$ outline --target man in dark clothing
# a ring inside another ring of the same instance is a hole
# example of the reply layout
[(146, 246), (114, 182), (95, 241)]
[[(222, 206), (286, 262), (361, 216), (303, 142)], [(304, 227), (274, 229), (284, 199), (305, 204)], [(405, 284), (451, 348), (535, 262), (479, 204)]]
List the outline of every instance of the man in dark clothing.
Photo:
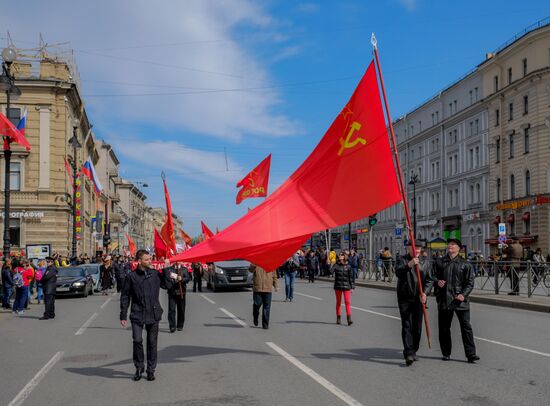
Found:
[(190, 278), (188, 270), (186, 267), (181, 267), (177, 269), (168, 267), (169, 277), (166, 282), (166, 286), (168, 295), (168, 301), (169, 305), (168, 310), (168, 317), (170, 332), (173, 333), (177, 330), (180, 331), (183, 329), (185, 318), (186, 296), (186, 285)]
[[(426, 293), (424, 293), (426, 286), (432, 284), (431, 277), (430, 262), (424, 257), (420, 257), (421, 245), (421, 241), (415, 241), (415, 252), (413, 252), (412, 245), (409, 241), (408, 243), (406, 256), (399, 256), (396, 261), (397, 291), (398, 305), (400, 313), (402, 326), (402, 338), (404, 349), (403, 354), (405, 358), (407, 366), (411, 365), (417, 358), (416, 354), (419, 348), (422, 329), (423, 312), (422, 303), (426, 303)], [(416, 268), (417, 264), (419, 266), (423, 291), (422, 296), (420, 293)]]
[(8, 258), (3, 265), (1, 274), (2, 280), (2, 307), (7, 309), (11, 309), (10, 299), (12, 294), (14, 285), (13, 278), (13, 273), (11, 259)]
[(116, 282), (117, 292), (121, 292), (126, 276), (130, 271), (129, 266), (127, 266), (127, 264), (123, 262), (120, 256), (117, 256), (117, 257), (113, 265), (115, 276)]
[(355, 250), (352, 249), (350, 254), (348, 258), (348, 263), (351, 269), (354, 281), (357, 279), (359, 266), (359, 258), (356, 253)]
[(57, 279), (57, 273), (58, 271), (54, 264), (54, 260), (51, 256), (46, 258), (47, 266), (41, 280), (44, 297), (45, 310), (43, 316), (39, 320), (55, 319), (55, 302)]
[(313, 283), (314, 283), (315, 278), (315, 274), (318, 273), (319, 267), (319, 263), (318, 259), (313, 250), (310, 250), (306, 258), (306, 266), (308, 277), (308, 282)]
[(155, 372), (157, 361), (157, 343), (159, 323), (162, 316), (163, 310), (159, 302), (159, 292), (160, 288), (166, 289), (167, 269), (170, 265), (168, 261), (165, 262), (165, 270), (160, 272), (152, 268), (152, 258), (146, 250), (139, 250), (136, 254), (138, 265), (135, 271), (127, 275), (120, 299), (120, 325), (126, 329), (128, 308), (131, 300), (130, 320), (132, 324), (133, 354), (133, 359), (136, 370), (133, 380), (139, 381), (144, 371), (143, 328), (147, 333), (147, 380), (151, 381), (155, 380)]
[[(437, 259), (434, 265), (433, 275), (435, 284), (435, 294), (437, 299), (438, 307), (439, 340), (443, 357), (442, 360), (449, 361), (452, 349), (451, 332), (451, 325), (455, 312), (459, 321), (465, 353), (469, 363), (475, 363), (479, 358), (476, 354), (473, 331), (470, 322), (469, 296), (474, 286), (474, 273), (470, 263), (458, 255), (462, 246), (459, 239), (448, 239), (447, 255)], [(427, 290), (431, 287), (427, 286)]]
[(197, 292), (197, 287), (199, 292), (202, 292), (202, 267), (201, 263), (197, 262), (193, 262), (191, 266), (192, 270), (193, 278), (193, 292)]

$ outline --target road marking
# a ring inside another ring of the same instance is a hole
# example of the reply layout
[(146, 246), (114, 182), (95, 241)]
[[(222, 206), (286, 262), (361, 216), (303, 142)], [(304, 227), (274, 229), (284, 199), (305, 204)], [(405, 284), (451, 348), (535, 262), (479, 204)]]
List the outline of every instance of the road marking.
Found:
[(100, 307), (102, 309), (114, 298), (112, 297), (110, 298), (103, 303)]
[(200, 296), (209, 302), (209, 303), (214, 304), (215, 304), (215, 302), (203, 294), (200, 294)]
[(48, 362), (24, 387), (17, 395), (7, 406), (18, 406), (22, 404), (49, 371), (59, 360), (63, 356), (64, 352), (59, 350)]
[[(374, 311), (361, 308), (353, 306), (351, 306), (351, 308), (357, 310), (373, 314), (389, 318), (397, 320), (401, 320), (400, 317), (393, 316), (381, 313)], [(346, 304), (342, 304), (343, 307)]]
[(98, 315), (98, 313), (94, 313), (82, 326), (75, 334), (76, 335), (82, 335), (86, 329), (93, 321)]
[(243, 321), (238, 318), (233, 314), (227, 310), (223, 308), (219, 308), (220, 310), (239, 324), (244, 327), (247, 327), (247, 324)]
[(293, 292), (297, 295), (298, 295), (310, 298), (321, 301), (324, 299), (318, 297), (305, 294), (297, 292)]
[(362, 404), (343, 391), (298, 360), (293, 356), (289, 354), (281, 348), (272, 342), (266, 342), (267, 345), (280, 355), (314, 380), (344, 402), (349, 405), (358, 406), (362, 406)]

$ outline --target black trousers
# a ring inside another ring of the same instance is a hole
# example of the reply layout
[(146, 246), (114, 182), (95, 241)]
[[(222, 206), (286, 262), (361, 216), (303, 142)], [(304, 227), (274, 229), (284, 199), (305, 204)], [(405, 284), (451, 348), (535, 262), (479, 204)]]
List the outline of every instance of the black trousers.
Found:
[(147, 339), (147, 373), (154, 373), (157, 365), (157, 343), (159, 326), (158, 322), (151, 324), (144, 324), (132, 322), (133, 355), (133, 359), (135, 367), (143, 370), (145, 365), (144, 360), (143, 338), (142, 335), (143, 329), (145, 326)]
[(518, 273), (519, 275), (520, 267), (518, 266), (513, 266), (515, 267), (509, 269), (509, 275), (511, 287), (511, 291), (517, 293), (519, 293), (519, 278)]
[(179, 295), (168, 295), (168, 317), (169, 325), (170, 329), (176, 328), (181, 329), (183, 328), (185, 319), (186, 295), (184, 292), (183, 298)]
[(43, 316), (45, 318), (55, 318), (55, 294), (45, 294), (44, 297), (45, 310)]
[(200, 276), (194, 276), (193, 279), (193, 292), (196, 292), (198, 287), (198, 291), (201, 292), (202, 292), (202, 277)]
[(313, 283), (315, 279), (315, 277), (314, 270), (308, 270), (308, 282), (312, 282)]
[(120, 276), (116, 276), (115, 278), (116, 280), (116, 284), (117, 292), (121, 292), (121, 291), (123, 288), (124, 278), (118, 277)]
[(447, 310), (439, 309), (438, 313), (439, 335), (440, 346), (443, 356), (450, 356), (452, 351), (451, 326), (455, 312), (459, 321), (464, 350), (466, 357), (476, 355), (476, 347), (475, 347), (473, 331), (470, 322), (470, 310)]
[(266, 330), (269, 326), (270, 309), (271, 305), (272, 293), (268, 292), (253, 292), (253, 314), (254, 324), (256, 325), (258, 324), (259, 312), (260, 308), (262, 308), (262, 327)]
[(402, 338), (404, 349), (403, 353), (405, 358), (408, 356), (414, 355), (418, 351), (421, 337), (423, 316), (422, 307), (421, 303), (418, 301), (398, 301), (398, 305), (401, 318), (402, 332)]

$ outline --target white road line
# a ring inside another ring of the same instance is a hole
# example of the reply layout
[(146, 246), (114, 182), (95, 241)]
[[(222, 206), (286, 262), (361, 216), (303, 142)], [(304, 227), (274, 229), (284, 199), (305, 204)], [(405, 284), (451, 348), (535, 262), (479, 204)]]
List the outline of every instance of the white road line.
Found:
[(114, 298), (112, 297), (110, 298), (103, 303), (100, 307), (102, 309)]
[(317, 300), (322, 301), (323, 299), (318, 297), (305, 294), (297, 292), (293, 292), (297, 295), (303, 296), (306, 297)]
[(203, 294), (200, 294), (200, 296), (209, 302), (209, 303), (214, 304), (215, 304), (215, 302)]
[(247, 324), (243, 321), (238, 318), (233, 314), (227, 310), (223, 308), (219, 308), (220, 310), (231, 318), (236, 322), (242, 326), (247, 328)]
[[(522, 347), (509, 344), (502, 342), (474, 336), (476, 340), (482, 341), (518, 350), (527, 352), (538, 355), (544, 356), (550, 358), (550, 354)], [(364, 309), (352, 306), (352, 309), (354, 309), (366, 312), (385, 317), (393, 319), (400, 320), (400, 318), (398, 317), (385, 314)]]
[(82, 335), (86, 329), (93, 321), (98, 315), (98, 313), (94, 313), (82, 326), (75, 334), (76, 335)]
[(281, 348), (272, 342), (266, 342), (266, 344), (288, 361), (298, 368), (318, 383), (344, 402), (349, 405), (358, 406), (362, 406), (362, 404), (343, 391), (298, 360), (293, 356), (289, 354)]
[(59, 350), (48, 362), (24, 387), (17, 395), (7, 406), (17, 406), (21, 405), (49, 371), (59, 360), (63, 356), (64, 352)]

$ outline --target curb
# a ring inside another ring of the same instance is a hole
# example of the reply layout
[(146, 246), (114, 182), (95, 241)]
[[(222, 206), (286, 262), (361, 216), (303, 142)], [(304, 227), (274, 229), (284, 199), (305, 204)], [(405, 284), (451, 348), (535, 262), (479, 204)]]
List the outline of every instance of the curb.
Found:
[[(515, 301), (492, 296), (487, 296), (473, 294), (469, 296), (470, 302), (496, 306), (512, 308), (546, 313), (550, 313), (550, 304), (545, 304), (521, 301)], [(356, 281), (356, 286), (376, 289), (390, 291), (395, 291), (396, 287), (392, 285), (382, 285), (374, 283)], [(317, 280), (328, 282), (332, 282), (333, 279), (322, 277), (318, 277)]]

